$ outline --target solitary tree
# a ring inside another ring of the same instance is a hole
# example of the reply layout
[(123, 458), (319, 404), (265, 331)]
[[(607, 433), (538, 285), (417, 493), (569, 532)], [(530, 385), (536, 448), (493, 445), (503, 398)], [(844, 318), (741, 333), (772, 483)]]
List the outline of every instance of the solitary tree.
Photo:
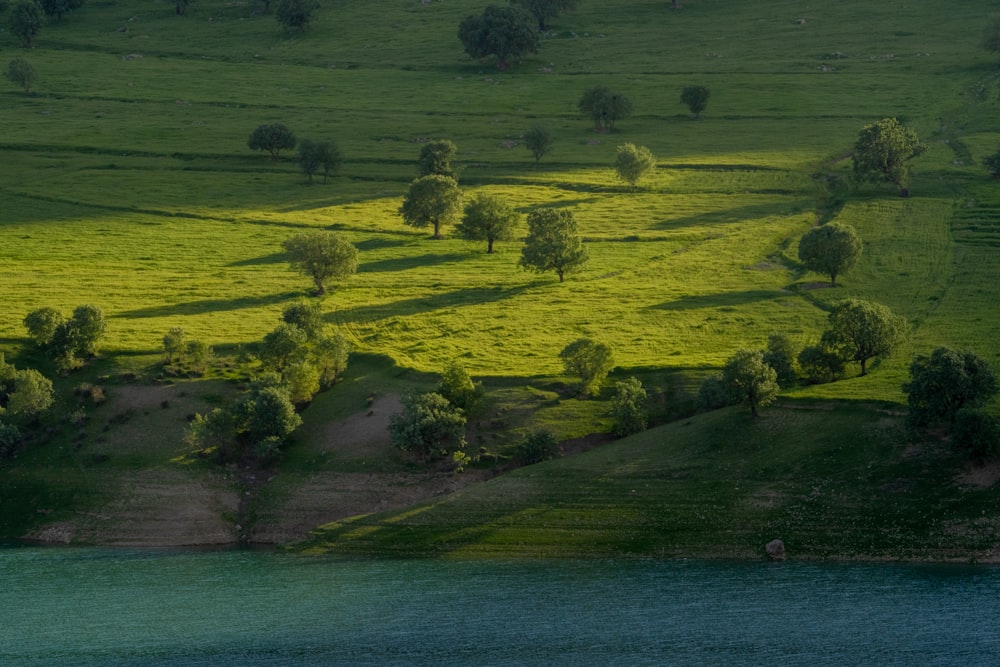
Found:
[(5, 76), (8, 80), (22, 88), (25, 94), (29, 94), (30, 90), (36, 79), (36, 72), (33, 66), (24, 58), (15, 58), (9, 62), (5, 71)]
[(889, 354), (905, 338), (906, 326), (905, 319), (892, 313), (890, 309), (882, 304), (856, 299), (847, 299), (836, 304), (828, 315), (829, 327), (822, 336), (821, 345), (838, 353), (843, 360), (859, 362), (862, 376), (867, 375), (867, 364), (868, 360)]
[(318, 231), (298, 234), (285, 240), (282, 245), (288, 254), (292, 268), (312, 278), (318, 294), (325, 294), (329, 282), (334, 279), (344, 279), (357, 271), (358, 261), (358, 252), (355, 246), (334, 233)]
[(418, 177), (434, 174), (458, 179), (451, 164), (457, 152), (457, 147), (452, 141), (445, 139), (429, 141), (422, 146), (418, 158)]
[(512, 3), (523, 7), (533, 15), (537, 19), (539, 30), (543, 31), (547, 30), (547, 23), (548, 19), (554, 18), (563, 10), (571, 10), (576, 8), (579, 4), (579, 0), (512, 0)]
[(526, 147), (534, 158), (537, 164), (543, 156), (550, 152), (554, 142), (554, 138), (550, 130), (545, 126), (541, 124), (537, 124), (524, 133), (524, 142)]
[(750, 407), (752, 417), (759, 417), (758, 408), (770, 404), (777, 395), (779, 388), (776, 379), (776, 371), (764, 362), (762, 350), (741, 349), (729, 359), (723, 368), (721, 382), (732, 399)]
[(338, 170), (342, 161), (340, 153), (335, 143), (329, 140), (315, 141), (305, 137), (299, 144), (299, 164), (311, 183), (314, 173), (322, 173), (324, 183), (326, 183), (328, 176)]
[(399, 210), (405, 224), (416, 228), (433, 227), (433, 238), (438, 239), (442, 238), (441, 229), (442, 225), (450, 221), (457, 215), (461, 205), (461, 191), (453, 178), (436, 174), (430, 174), (416, 179), (410, 185)]
[(39, 0), (41, 6), (46, 16), (55, 16), (60, 23), (64, 14), (83, 6), (83, 0)]
[(648, 148), (644, 146), (637, 146), (631, 143), (627, 143), (617, 147), (617, 153), (614, 168), (619, 178), (628, 184), (631, 190), (635, 192), (639, 181), (656, 168), (656, 159)]
[(285, 30), (291, 32), (303, 32), (313, 20), (319, 7), (317, 0), (278, 0), (276, 8), (275, 17)]
[(588, 260), (588, 253), (578, 233), (576, 221), (571, 211), (564, 209), (542, 209), (530, 212), (527, 217), (529, 232), (522, 250), (522, 254), (519, 264), (525, 269), (539, 273), (555, 270), (561, 283), (566, 273), (576, 270)]
[(611, 348), (606, 344), (596, 342), (588, 338), (581, 338), (566, 346), (559, 355), (563, 362), (566, 373), (580, 378), (579, 387), (580, 393), (585, 396), (596, 394), (614, 365)]
[(688, 107), (692, 115), (693, 119), (698, 119), (702, 111), (707, 107), (707, 103), (710, 96), (710, 91), (707, 87), (701, 86), (690, 86), (683, 88), (680, 97), (680, 101)]
[(628, 97), (605, 86), (597, 86), (586, 89), (578, 103), (578, 107), (581, 112), (593, 120), (595, 132), (612, 132), (617, 121), (624, 119), (631, 115), (633, 108), (632, 102)]
[(456, 228), (457, 234), (462, 238), (469, 241), (487, 241), (487, 254), (493, 253), (494, 242), (500, 240), (511, 240), (514, 236), (514, 230), (520, 218), (519, 214), (505, 201), (499, 197), (480, 193), (465, 206), (463, 218)]
[(647, 425), (646, 402), (647, 394), (640, 381), (636, 377), (631, 377), (626, 380), (616, 383), (616, 393), (612, 402), (612, 413), (614, 421), (614, 431), (615, 435), (624, 437), (644, 430)]
[(8, 20), (8, 25), (11, 32), (20, 39), (24, 48), (31, 48), (35, 36), (39, 33), (44, 19), (42, 9), (34, 0), (20, 0), (11, 8)]
[(902, 385), (902, 389), (908, 395), (909, 419), (914, 425), (921, 425), (936, 422), (954, 423), (960, 410), (983, 407), (1000, 389), (994, 372), (986, 360), (970, 351), (960, 351), (940, 346), (928, 356), (919, 354), (913, 361), (909, 369), (910, 381)]
[(854, 267), (862, 252), (862, 241), (854, 226), (833, 222), (813, 228), (801, 238), (798, 248), (798, 256), (809, 271), (828, 275), (832, 286), (836, 286), (836, 277)]
[(497, 57), (497, 69), (508, 69), (510, 59), (518, 58), (528, 53), (536, 53), (540, 44), (540, 35), (535, 26), (535, 19), (527, 10), (518, 6), (503, 6), (491, 5), (486, 7), (482, 15), (466, 17), (459, 26), (459, 37), (463, 44), (465, 51), (473, 58), (484, 58), (492, 55)]
[(426, 460), (431, 460), (449, 454), (463, 450), (465, 446), (465, 432), (466, 418), (462, 411), (439, 394), (434, 392), (422, 394), (410, 394), (403, 397), (403, 412), (390, 417), (389, 428), (391, 439), (394, 446), (403, 451), (415, 453)]
[(248, 147), (254, 150), (265, 150), (269, 152), (273, 160), (279, 159), (281, 150), (292, 150), (296, 144), (296, 138), (293, 132), (283, 124), (277, 123), (269, 123), (258, 126), (250, 135), (248, 139)]
[(853, 154), (853, 173), (856, 181), (877, 183), (887, 182), (895, 184), (899, 190), (900, 196), (907, 196), (910, 174), (908, 162), (922, 153), (926, 149), (913, 130), (902, 125), (894, 118), (886, 118), (863, 127), (856, 141)]

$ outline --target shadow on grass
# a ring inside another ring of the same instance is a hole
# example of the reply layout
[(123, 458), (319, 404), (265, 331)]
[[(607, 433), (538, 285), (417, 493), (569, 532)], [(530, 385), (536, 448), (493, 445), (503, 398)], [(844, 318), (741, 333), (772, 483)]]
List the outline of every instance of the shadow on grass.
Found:
[(683, 310), (709, 308), (735, 307), (757, 301), (761, 301), (794, 296), (790, 292), (783, 290), (750, 290), (738, 292), (728, 292), (716, 294), (688, 296), (654, 306), (650, 306), (649, 309), (660, 310)]
[(677, 228), (729, 223), (755, 219), (768, 216), (782, 216), (787, 215), (794, 210), (809, 210), (813, 204), (808, 200), (803, 199), (792, 202), (780, 202), (745, 206), (703, 213), (691, 216), (669, 219), (657, 222), (655, 226), (660, 229), (673, 229)]
[(144, 318), (202, 314), (214, 312), (237, 310), (278, 304), (300, 298), (302, 291), (291, 291), (282, 293), (252, 297), (241, 297), (229, 299), (208, 299), (125, 311), (112, 315), (113, 318)]
[(354, 244), (359, 251), (369, 251), (404, 246), (409, 244), (409, 241), (380, 238), (371, 238)]
[(413, 298), (375, 306), (363, 306), (339, 310), (326, 316), (328, 320), (338, 324), (376, 321), (391, 317), (404, 316), (447, 308), (476, 305), (495, 302), (514, 297), (529, 289), (531, 284), (508, 289), (500, 288), (466, 288), (427, 297)]
[(227, 265), (232, 267), (241, 266), (269, 265), (287, 262), (288, 258), (287, 253), (280, 252), (234, 262)]
[(468, 253), (449, 253), (439, 254), (429, 253), (423, 255), (382, 260), (360, 264), (358, 268), (358, 273), (369, 273), (403, 271), (422, 267), (433, 266), (450, 262), (460, 261), (469, 257)]

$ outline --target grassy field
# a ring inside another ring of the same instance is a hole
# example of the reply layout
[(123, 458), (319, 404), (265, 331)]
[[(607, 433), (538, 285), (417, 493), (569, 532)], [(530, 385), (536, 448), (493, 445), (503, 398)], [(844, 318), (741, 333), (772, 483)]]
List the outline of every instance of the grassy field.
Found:
[[(9, 32), (0, 34), (0, 65), (19, 55), (31, 60), (40, 77), (31, 96), (6, 81), (0, 89), (0, 284), (4, 285), (0, 349), (17, 362), (31, 361), (20, 320), (34, 308), (99, 304), (111, 319), (103, 358), (92, 376), (155, 375), (161, 336), (177, 325), (223, 352), (251, 345), (274, 327), (283, 307), (307, 295), (310, 281), (289, 271), (280, 242), (301, 229), (336, 229), (360, 248), (360, 270), (323, 301), (324, 314), (362, 353), (386, 356), (399, 370), (377, 372), (379, 393), (419, 384), (457, 358), (492, 390), (495, 409), (513, 411), (507, 441), (532, 425), (545, 425), (568, 439), (608, 427), (605, 401), (569, 401), (526, 412), (532, 394), (559, 391), (561, 347), (584, 334), (611, 344), (621, 377), (637, 372), (660, 399), (663, 419), (684, 412), (697, 383), (740, 347), (762, 345), (770, 333), (786, 333), (801, 345), (817, 340), (830, 303), (849, 295), (882, 301), (907, 318), (912, 332), (905, 346), (866, 377), (785, 390), (785, 400), (899, 401), (910, 358), (942, 344), (971, 348), (992, 361), (1000, 354), (995, 303), (1000, 196), (979, 163), (999, 145), (997, 62), (978, 47), (987, 12), (978, 1), (916, 2), (905, 8), (853, 0), (820, 6), (781, 0), (766, 4), (691, 0), (676, 12), (661, 1), (589, 2), (553, 21), (540, 51), (505, 71), (466, 58), (456, 35), (458, 21), (483, 7), (468, 0), (341, 2), (323, 9), (308, 33), (289, 36), (256, 3), (201, 0), (176, 17), (172, 3), (96, 2), (44, 27), (31, 51), (21, 50)], [(586, 238), (592, 261), (564, 282), (518, 270), (519, 243), (502, 243), (492, 256), (482, 246), (406, 228), (397, 212), (422, 141), (447, 137), (457, 144), (463, 191), (504, 195), (523, 213), (542, 206), (571, 206)], [(848, 151), (863, 124), (896, 115), (916, 129), (929, 148), (914, 164), (913, 197), (901, 200), (888, 188), (827, 188), (831, 178), (849, 181)], [(94, 499), (96, 484), (78, 470), (81, 457), (92, 456), (97, 430), (77, 452), (67, 431), (2, 474), (72, 497), (47, 504), (68, 505)], [(796, 258), (797, 241), (821, 216), (856, 225), (865, 241), (863, 260), (835, 289), (819, 287), (822, 277), (804, 273)], [(290, 155), (275, 163), (245, 147), (255, 126), (277, 120), (304, 137), (334, 139), (345, 157), (344, 167), (328, 184), (307, 184)], [(584, 87), (607, 84), (631, 96), (637, 112), (612, 134), (595, 134), (575, 106)], [(124, 467), (165, 466), (184, 451), (177, 428), (148, 427), (140, 437), (153, 443), (145, 461), (117, 455), (127, 435), (114, 436), (102, 448)], [(632, 194), (611, 170), (616, 145), (627, 141), (648, 146), (658, 158), (657, 173)], [(308, 411), (300, 439), (308, 451), (326, 423), (356, 404), (333, 393)], [(520, 142), (525, 129), (542, 121), (556, 134), (556, 148), (536, 166)], [(11, 492), (7, 535), (37, 521), (34, 496)], [(713, 93), (702, 119), (693, 122), (677, 99), (683, 85), (707, 85)], [(773, 437), (792, 447), (801, 437), (775, 419)], [(236, 373), (222, 363), (210, 375), (218, 382)], [(289, 455), (290, 469), (316, 457)], [(234, 391), (222, 381), (212, 395)], [(827, 427), (849, 429), (849, 417)]]

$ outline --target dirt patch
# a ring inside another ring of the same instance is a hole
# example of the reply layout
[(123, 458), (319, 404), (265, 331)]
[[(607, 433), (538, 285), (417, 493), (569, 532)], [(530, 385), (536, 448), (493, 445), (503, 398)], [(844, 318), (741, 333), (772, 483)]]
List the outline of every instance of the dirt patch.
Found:
[(402, 412), (403, 406), (400, 397), (395, 394), (388, 394), (377, 398), (372, 404), (367, 412), (358, 413), (341, 421), (330, 424), (325, 430), (324, 437), (327, 444), (323, 447), (329, 451), (341, 450), (350, 453), (353, 458), (362, 458), (367, 454), (373, 455), (383, 452), (391, 443), (388, 429), (391, 416)]

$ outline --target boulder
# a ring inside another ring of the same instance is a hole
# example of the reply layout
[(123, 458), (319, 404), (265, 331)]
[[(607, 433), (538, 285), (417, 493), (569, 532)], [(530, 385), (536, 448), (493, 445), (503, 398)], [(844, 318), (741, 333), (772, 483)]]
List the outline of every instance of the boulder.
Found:
[(765, 545), (765, 551), (768, 557), (772, 560), (784, 560), (786, 557), (786, 550), (783, 541), (779, 539), (774, 539)]

